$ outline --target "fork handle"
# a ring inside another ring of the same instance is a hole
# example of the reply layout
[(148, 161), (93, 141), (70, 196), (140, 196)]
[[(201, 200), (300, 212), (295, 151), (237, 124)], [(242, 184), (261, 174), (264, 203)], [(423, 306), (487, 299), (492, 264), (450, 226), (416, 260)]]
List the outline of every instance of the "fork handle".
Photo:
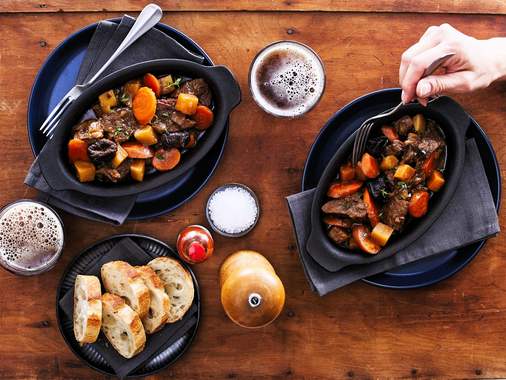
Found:
[(160, 21), (163, 13), (161, 8), (155, 4), (150, 4), (145, 7), (137, 18), (134, 24), (127, 35), (117, 49), (94, 76), (83, 85), (88, 86), (94, 83), (100, 76), (120, 54)]

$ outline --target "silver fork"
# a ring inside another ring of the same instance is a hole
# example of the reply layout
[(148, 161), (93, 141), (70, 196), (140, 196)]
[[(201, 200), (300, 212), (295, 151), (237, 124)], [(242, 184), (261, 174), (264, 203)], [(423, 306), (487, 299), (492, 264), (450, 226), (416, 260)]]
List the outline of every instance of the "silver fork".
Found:
[(141, 12), (129, 32), (115, 52), (111, 56), (108, 60), (98, 71), (93, 77), (83, 84), (74, 86), (63, 98), (52, 111), (39, 129), (46, 137), (51, 138), (56, 127), (58, 126), (61, 116), (74, 100), (78, 98), (84, 90), (91, 86), (119, 55), (131, 45), (160, 21), (162, 17), (162, 10), (157, 4), (149, 4)]
[[(352, 164), (355, 166), (361, 158), (366, 146), (369, 135), (374, 125), (383, 119), (393, 114), (401, 108), (404, 104), (402, 102), (393, 108), (385, 111), (364, 121), (358, 130), (354, 142), (352, 157)], [(431, 75), (435, 71), (448, 59), (454, 55), (454, 53), (449, 53), (439, 58), (426, 68), (421, 78)]]

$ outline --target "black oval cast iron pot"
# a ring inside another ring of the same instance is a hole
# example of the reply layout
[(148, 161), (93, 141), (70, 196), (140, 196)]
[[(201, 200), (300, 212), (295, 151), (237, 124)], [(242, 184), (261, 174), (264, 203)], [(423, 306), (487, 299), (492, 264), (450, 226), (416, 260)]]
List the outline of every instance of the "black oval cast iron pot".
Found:
[(352, 152), (356, 132), (347, 139), (336, 152), (326, 167), (320, 179), (314, 194), (311, 212), (311, 230), (306, 247), (311, 256), (328, 271), (336, 271), (346, 266), (356, 264), (365, 264), (381, 260), (392, 255), (411, 244), (427, 230), (440, 215), (452, 197), (456, 189), (463, 169), (465, 154), (465, 136), (470, 120), (467, 114), (458, 103), (448, 97), (440, 97), (425, 107), (417, 103), (407, 104), (381, 123), (387, 124), (396, 120), (405, 115), (414, 115), (420, 113), (438, 123), (444, 133), (447, 146), (447, 159), (444, 173), (446, 182), (443, 188), (430, 199), (428, 212), (422, 219), (412, 221), (403, 232), (389, 243), (376, 255), (363, 254), (338, 246), (328, 237), (322, 221), (322, 215), (321, 208), (327, 198), (327, 190), (331, 182), (336, 178), (340, 164), (347, 162)]
[[(51, 188), (55, 190), (72, 190), (93, 196), (110, 197), (115, 197), (132, 195), (155, 189), (186, 172), (194, 166), (204, 157), (217, 141), (226, 125), (230, 113), (241, 101), (240, 87), (229, 69), (224, 66), (205, 66), (189, 61), (177, 59), (160, 59), (138, 63), (124, 68), (108, 75), (84, 91), (71, 105), (63, 115), (52, 137), (38, 157), (42, 173)], [(149, 176), (143, 182), (135, 183), (128, 183), (106, 184), (92, 182), (84, 183), (79, 182), (68, 160), (67, 144), (71, 136), (73, 126), (77, 124), (83, 115), (98, 100), (98, 96), (104, 92), (124, 84), (128, 81), (142, 76), (147, 73), (180, 75), (191, 78), (203, 78), (210, 87), (213, 96), (214, 110), (214, 123), (200, 138), (197, 146), (182, 154), (181, 161), (173, 170), (165, 172), (159, 172)]]

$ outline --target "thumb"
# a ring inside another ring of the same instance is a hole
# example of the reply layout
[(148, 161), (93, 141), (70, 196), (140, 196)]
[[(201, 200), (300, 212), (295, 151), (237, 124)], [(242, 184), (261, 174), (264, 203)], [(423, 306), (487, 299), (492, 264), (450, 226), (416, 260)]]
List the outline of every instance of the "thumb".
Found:
[(432, 75), (422, 79), (417, 83), (416, 92), (417, 97), (422, 98), (427, 98), (445, 92), (467, 92), (471, 91), (471, 87), (468, 75), (464, 72), (457, 72), (441, 75)]

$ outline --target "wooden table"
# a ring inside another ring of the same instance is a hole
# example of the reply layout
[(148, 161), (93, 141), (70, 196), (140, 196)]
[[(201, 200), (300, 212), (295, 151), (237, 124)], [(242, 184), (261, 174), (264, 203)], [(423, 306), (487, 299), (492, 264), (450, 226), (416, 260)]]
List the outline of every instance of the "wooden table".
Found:
[[(228, 65), (237, 76), (243, 92), (243, 101), (231, 118), (230, 136), (225, 155), (215, 175), (199, 195), (174, 212), (155, 219), (112, 227), (64, 215), (67, 243), (63, 257), (51, 272), (31, 278), (20, 278), (0, 270), (0, 379), (97, 379), (103, 377), (86, 367), (65, 345), (55, 322), (55, 289), (66, 265), (76, 254), (96, 240), (121, 232), (147, 233), (173, 245), (178, 231), (189, 223), (205, 223), (203, 211), (206, 198), (219, 184), (235, 181), (250, 185), (260, 197), (263, 213), (258, 226), (246, 237), (234, 240), (217, 237), (215, 257), (195, 269), (202, 289), (203, 319), (196, 340), (187, 354), (177, 363), (154, 378), (192, 379), (275, 378), (341, 379), (370, 378), (506, 378), (505, 334), (506, 330), (506, 235), (493, 239), (470, 265), (449, 280), (428, 288), (409, 291), (384, 290), (358, 282), (321, 298), (310, 291), (301, 269), (284, 197), (300, 190), (302, 168), (311, 143), (326, 120), (350, 100), (372, 90), (397, 86), (399, 56), (430, 25), (448, 22), (467, 33), (483, 38), (506, 34), (506, 1), (442, 0), (399, 1), (389, 0), (287, 0), (283, 1), (193, 0), (189, 1), (163, 1), (164, 21), (190, 35), (208, 52), (216, 63)], [(147, 1), (119, 0), (110, 3), (91, 0), (3, 0), (0, 4), (0, 122), (2, 145), (2, 169), (0, 173), (0, 204), (36, 195), (22, 183), (33, 157), (27, 140), (26, 125), (27, 98), (36, 73), (51, 50), (70, 33), (98, 20), (138, 12)], [(312, 112), (300, 120), (279, 120), (266, 115), (254, 104), (248, 92), (247, 79), (248, 66), (256, 52), (271, 41), (290, 38), (310, 45), (321, 55), (327, 69), (327, 88), (322, 100)], [(228, 320), (220, 306), (217, 273), (220, 264), (230, 253), (242, 248), (256, 249), (268, 256), (286, 285), (287, 299), (285, 311), (273, 325), (256, 331), (241, 329)], [(506, 163), (506, 83), (499, 83), (484, 91), (456, 97), (487, 131), (503, 167)], [(501, 224), (506, 220), (502, 211)]]

